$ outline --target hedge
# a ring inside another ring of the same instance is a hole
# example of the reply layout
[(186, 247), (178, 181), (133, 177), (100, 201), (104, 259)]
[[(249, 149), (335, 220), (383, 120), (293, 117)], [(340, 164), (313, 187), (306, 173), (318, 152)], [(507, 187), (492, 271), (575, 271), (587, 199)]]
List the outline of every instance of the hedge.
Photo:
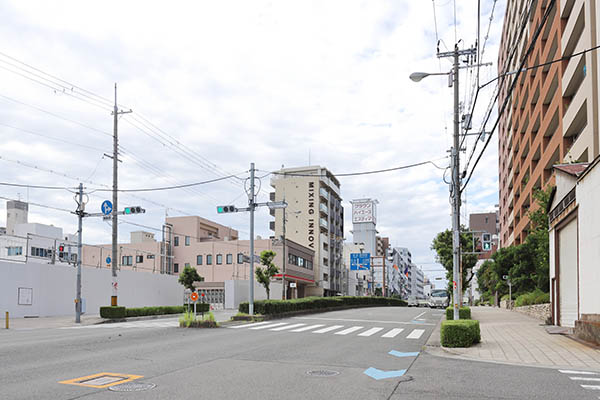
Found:
[(102, 306), (104, 307), (100, 307), (100, 316), (103, 318), (118, 319), (127, 317), (126, 316), (126, 308), (123, 306)]
[(515, 306), (518, 307), (529, 305), (549, 303), (550, 302), (549, 293), (545, 293), (539, 289), (536, 289), (535, 291), (518, 296), (515, 302)]
[[(406, 306), (407, 302), (403, 300), (399, 299), (384, 297), (366, 297), (341, 296), (337, 297), (309, 297), (297, 299), (285, 300), (260, 300), (254, 302), (254, 313), (266, 315), (275, 314), (279, 314), (288, 312), (350, 306)], [(241, 302), (238, 309), (242, 313), (248, 313), (248, 302)]]
[[(460, 307), (459, 310), (459, 319), (462, 320), (470, 320), (471, 318), (471, 309), (468, 307)], [(453, 307), (447, 307), (446, 310), (446, 319), (449, 320), (453, 320), (454, 316), (453, 311)]]
[[(159, 306), (135, 308), (127, 308), (122, 306), (108, 307), (100, 307), (100, 316), (103, 318), (118, 319), (128, 317), (148, 316), (157, 315), (179, 314), (187, 311), (188, 309), (187, 305), (182, 306)], [(207, 312), (210, 310), (210, 303), (196, 303), (196, 313)], [(193, 304), (190, 310), (193, 311)]]
[(448, 320), (442, 322), (440, 334), (442, 347), (469, 347), (475, 343), (479, 343), (481, 339), (479, 321), (477, 320), (466, 319), (464, 320)]

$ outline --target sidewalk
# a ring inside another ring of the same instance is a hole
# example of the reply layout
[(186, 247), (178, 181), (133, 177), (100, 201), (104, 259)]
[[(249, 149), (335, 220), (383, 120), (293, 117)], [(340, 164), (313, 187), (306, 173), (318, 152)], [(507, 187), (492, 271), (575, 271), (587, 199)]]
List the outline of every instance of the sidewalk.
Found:
[[(49, 329), (97, 324), (104, 323), (106, 320), (100, 317), (99, 314), (93, 315), (82, 314), (80, 324), (75, 323), (75, 316), (40, 317), (38, 318), (9, 318), (9, 330), (20, 330)], [(238, 310), (213, 310), (216, 322), (222, 322), (229, 321), (231, 316), (236, 314)], [(179, 314), (171, 314), (167, 315), (162, 315), (127, 318), (127, 321), (147, 320), (169, 318), (179, 318)], [(5, 330), (5, 320), (3, 317), (0, 322), (0, 333)]]
[(427, 351), (432, 354), (440, 356), (512, 364), (548, 367), (575, 368), (596, 371), (600, 371), (600, 350), (587, 346), (561, 334), (548, 334), (541, 321), (513, 311), (489, 307), (472, 307), (472, 318), (480, 321), (481, 336), (482, 342), (469, 348), (448, 348), (440, 347), (439, 340), (439, 329), (435, 330), (427, 344)]

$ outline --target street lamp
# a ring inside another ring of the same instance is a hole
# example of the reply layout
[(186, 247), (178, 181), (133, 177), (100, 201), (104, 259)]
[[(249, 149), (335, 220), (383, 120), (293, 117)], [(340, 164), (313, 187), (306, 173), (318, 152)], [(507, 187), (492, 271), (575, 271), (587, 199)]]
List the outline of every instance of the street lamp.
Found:
[(442, 73), (435, 73), (417, 72), (413, 72), (409, 77), (412, 81), (417, 82), (419, 82), (424, 78), (428, 76), (437, 75), (448, 75), (452, 72)]

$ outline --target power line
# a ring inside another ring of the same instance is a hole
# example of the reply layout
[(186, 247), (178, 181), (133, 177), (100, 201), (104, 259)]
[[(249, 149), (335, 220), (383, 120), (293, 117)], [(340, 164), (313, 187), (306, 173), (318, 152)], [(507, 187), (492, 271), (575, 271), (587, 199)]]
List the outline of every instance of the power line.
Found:
[[(37, 203), (27, 201), (27, 205), (32, 205), (38, 207), (46, 208), (69, 213), (73, 213), (73, 211), (71, 210), (66, 209)], [(21, 201), (7, 197), (0, 196), (0, 200), (1, 199), (9, 201)]]
[(12, 183), (0, 182), (0, 186), (7, 186), (18, 187), (34, 189), (38, 189), (57, 190), (66, 190), (68, 191), (77, 189), (78, 188), (70, 187), (48, 186), (36, 185), (32, 185), (22, 184)]
[[(541, 32), (549, 17), (552, 10), (555, 6), (556, 0), (551, 0), (547, 7), (541, 22), (535, 32), (527, 51), (523, 57), (519, 68), (511, 84), (495, 122), (490, 132), (490, 134), (474, 164), (465, 183), (461, 189), (461, 192), (467, 186), (477, 165), (490, 142), (494, 132), (498, 125), (501, 117), (506, 107), (518, 80), (520, 74), (525, 69), (524, 66), (530, 54), (533, 50), (537, 40)], [(572, 58), (575, 55), (572, 55), (564, 59)], [(543, 63), (543, 65), (547, 65), (553, 62)], [(592, 51), (589, 48), (588, 51)], [(540, 66), (536, 66), (537, 69)], [(497, 97), (499, 96), (499, 91)]]
[[(236, 175), (226, 176), (205, 181), (186, 184), (171, 186), (151, 188), (135, 189), (118, 189), (119, 192), (139, 192), (160, 191), (178, 189), (189, 187), (197, 186), (216, 182), (231, 178)], [(93, 192), (102, 191), (112, 191), (112, 189), (93, 189)]]

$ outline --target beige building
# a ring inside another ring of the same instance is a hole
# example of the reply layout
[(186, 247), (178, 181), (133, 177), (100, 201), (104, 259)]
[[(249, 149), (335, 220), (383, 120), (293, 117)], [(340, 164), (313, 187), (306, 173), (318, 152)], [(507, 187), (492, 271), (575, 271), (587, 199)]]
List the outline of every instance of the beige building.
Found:
[[(193, 266), (205, 280), (197, 287), (208, 290), (223, 290), (225, 280), (249, 280), (249, 263), (243, 259), (249, 260), (250, 240), (238, 240), (238, 231), (197, 216), (167, 218), (163, 228), (163, 238), (157, 240), (154, 234), (142, 231), (132, 232), (130, 242), (119, 244), (119, 269), (143, 270), (157, 273), (178, 274), (187, 266)], [(314, 285), (313, 264), (314, 252), (310, 249), (300, 245), (288, 239), (285, 246), (286, 262), (286, 281), (294, 283), (288, 290), (288, 298), (304, 297), (307, 286)], [(109, 268), (105, 258), (111, 254), (111, 244), (95, 246), (83, 245), (83, 265)], [(259, 255), (264, 250), (273, 250), (277, 255), (274, 261), (281, 271), (283, 266), (283, 242), (279, 240), (257, 238), (255, 242), (255, 255)], [(272, 298), (281, 298), (282, 293), (273, 293)], [(275, 277), (281, 280), (281, 273)]]
[(285, 211), (281, 209), (271, 211), (271, 215), (275, 216), (275, 221), (271, 221), (270, 227), (275, 233), (275, 238), (281, 238), (283, 234), (284, 211), (286, 216), (286, 237), (291, 240), (314, 251), (314, 261), (313, 277), (315, 285), (307, 287), (307, 295), (328, 296), (342, 293), (343, 269), (343, 260), (344, 214), (340, 190), (340, 183), (330, 171), (320, 166), (309, 166), (296, 168), (286, 168), (277, 172), (271, 180), (271, 185), (275, 190), (270, 197), (272, 201), (286, 201), (288, 205)]

